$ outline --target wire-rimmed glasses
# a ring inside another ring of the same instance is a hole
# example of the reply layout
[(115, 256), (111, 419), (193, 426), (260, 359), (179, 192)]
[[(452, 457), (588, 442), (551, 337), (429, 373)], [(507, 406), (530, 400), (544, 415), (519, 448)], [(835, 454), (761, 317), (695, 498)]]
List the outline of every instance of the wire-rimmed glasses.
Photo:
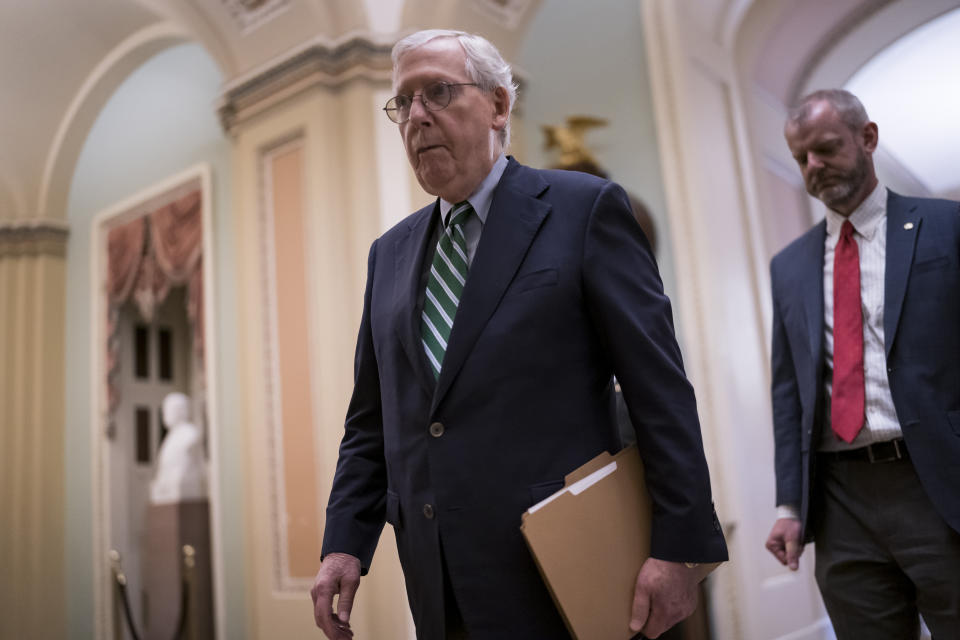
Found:
[(401, 124), (409, 120), (411, 107), (415, 98), (419, 97), (425, 109), (432, 111), (440, 111), (447, 107), (453, 99), (456, 87), (465, 86), (478, 86), (478, 83), (450, 83), (442, 81), (437, 81), (424, 87), (420, 94), (395, 96), (388, 101), (383, 109), (392, 122)]

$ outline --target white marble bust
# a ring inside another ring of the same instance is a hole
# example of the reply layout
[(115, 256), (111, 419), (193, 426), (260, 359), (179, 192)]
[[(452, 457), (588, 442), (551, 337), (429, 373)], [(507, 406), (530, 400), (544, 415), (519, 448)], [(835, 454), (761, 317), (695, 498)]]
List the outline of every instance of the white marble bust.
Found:
[(162, 406), (162, 420), (169, 430), (160, 448), (156, 475), (151, 485), (151, 504), (168, 504), (191, 500), (205, 499), (207, 495), (206, 475), (201, 432), (189, 419), (190, 411), (190, 402), (187, 396), (176, 391), (165, 396)]

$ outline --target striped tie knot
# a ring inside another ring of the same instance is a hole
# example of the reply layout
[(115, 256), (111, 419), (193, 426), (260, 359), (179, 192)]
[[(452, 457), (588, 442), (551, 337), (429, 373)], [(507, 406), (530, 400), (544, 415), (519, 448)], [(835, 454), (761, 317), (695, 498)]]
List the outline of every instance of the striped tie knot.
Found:
[(470, 205), (469, 201), (463, 201), (453, 206), (450, 211), (448, 217), (447, 229), (452, 229), (458, 227), (462, 227), (466, 222), (473, 210), (472, 206)]
[(430, 269), (422, 314), (421, 336), (425, 351), (435, 377), (439, 375), (458, 306), (465, 284), (468, 271), (467, 247), (463, 227), (473, 210), (469, 202), (464, 201), (455, 205), (449, 213), (448, 222), (440, 235)]

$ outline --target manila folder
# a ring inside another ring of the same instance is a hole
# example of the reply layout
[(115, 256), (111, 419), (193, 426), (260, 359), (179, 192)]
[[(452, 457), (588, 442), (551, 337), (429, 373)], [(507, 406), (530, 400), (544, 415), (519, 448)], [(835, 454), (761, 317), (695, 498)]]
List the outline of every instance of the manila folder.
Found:
[(642, 463), (636, 447), (631, 446), (612, 456), (605, 452), (567, 475), (563, 489), (531, 507), (523, 514), (521, 529), (544, 580), (571, 634), (578, 640), (627, 640), (635, 635), (629, 628), (636, 577), (642, 564), (649, 555), (651, 512), (651, 502), (646, 489)]

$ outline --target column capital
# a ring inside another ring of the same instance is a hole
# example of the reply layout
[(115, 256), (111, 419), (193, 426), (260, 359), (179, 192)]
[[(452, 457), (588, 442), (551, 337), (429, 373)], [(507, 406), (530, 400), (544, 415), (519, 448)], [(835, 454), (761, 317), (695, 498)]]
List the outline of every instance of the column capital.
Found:
[(64, 222), (55, 220), (32, 220), (28, 221), (0, 222), (0, 258), (10, 256), (32, 256), (41, 255), (61, 257), (65, 257), (69, 230), (69, 225)]
[(313, 88), (335, 89), (348, 82), (360, 79), (382, 84), (390, 84), (392, 71), (391, 52), (394, 43), (369, 35), (356, 34), (333, 41), (314, 40), (259, 69), (229, 82), (220, 97), (217, 109), (223, 129), (230, 134), (249, 118), (292, 96)]

